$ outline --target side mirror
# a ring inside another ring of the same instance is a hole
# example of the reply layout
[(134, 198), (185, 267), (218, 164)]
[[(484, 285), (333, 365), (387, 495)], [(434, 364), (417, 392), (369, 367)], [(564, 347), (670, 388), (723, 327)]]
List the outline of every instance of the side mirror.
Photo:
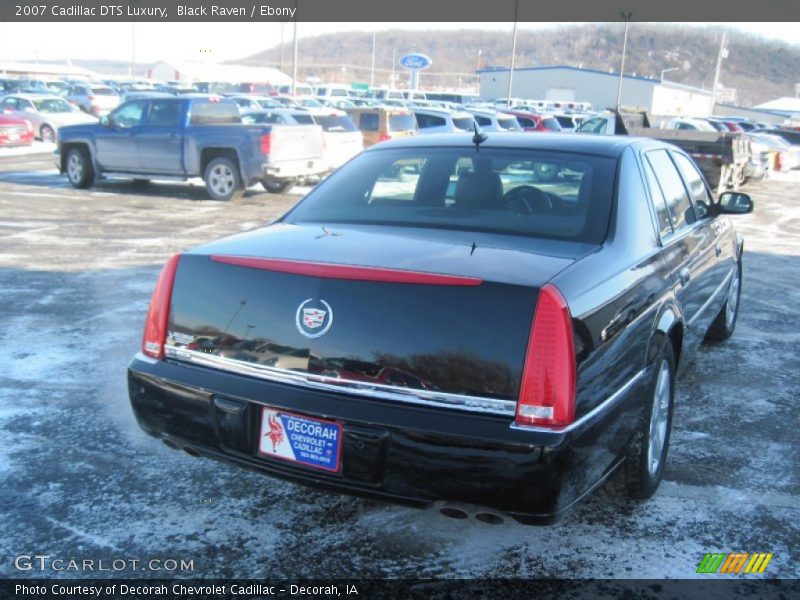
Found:
[(754, 202), (748, 194), (737, 192), (725, 192), (720, 195), (717, 205), (719, 214), (747, 214), (752, 212), (754, 208)]
[(111, 120), (108, 115), (105, 115), (100, 118), (100, 122), (103, 126), (111, 128), (113, 124)]

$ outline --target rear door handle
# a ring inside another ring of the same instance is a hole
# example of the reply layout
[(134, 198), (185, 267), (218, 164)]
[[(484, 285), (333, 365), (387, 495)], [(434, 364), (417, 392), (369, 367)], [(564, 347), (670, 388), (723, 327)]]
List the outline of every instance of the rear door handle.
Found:
[(717, 257), (719, 257), (722, 252), (722, 250), (718, 243), (715, 247), (715, 252)]
[(689, 281), (691, 278), (691, 273), (689, 269), (688, 268), (684, 268), (680, 270), (679, 274), (679, 278), (680, 282), (682, 285), (686, 285)]

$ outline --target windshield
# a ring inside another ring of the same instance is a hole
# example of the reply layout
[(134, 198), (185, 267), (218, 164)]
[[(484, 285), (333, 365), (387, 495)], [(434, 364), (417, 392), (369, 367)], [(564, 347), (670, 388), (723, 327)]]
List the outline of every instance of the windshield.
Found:
[(394, 148), (367, 152), (357, 157), (318, 185), (284, 220), (289, 223), (332, 223), (377, 224), (497, 232), (596, 243), (601, 243), (605, 236), (610, 213), (615, 167), (615, 159), (561, 152), (529, 149), (482, 149), (478, 155), (472, 145), (461, 148)]
[(69, 103), (62, 99), (58, 98), (45, 98), (47, 99), (35, 100), (33, 102), (37, 110), (38, 111), (44, 113), (68, 113), (73, 112)]
[(292, 113), (291, 116), (294, 121), (299, 124), (308, 124), (312, 125), (315, 124), (313, 117), (309, 114), (296, 113)]
[(515, 117), (511, 116), (512, 117), (498, 117), (498, 123), (501, 128), (505, 130), (513, 131), (517, 131), (521, 130), (519, 123)]
[(463, 130), (472, 130), (474, 121), (472, 117), (453, 117), (453, 123), (456, 128)]

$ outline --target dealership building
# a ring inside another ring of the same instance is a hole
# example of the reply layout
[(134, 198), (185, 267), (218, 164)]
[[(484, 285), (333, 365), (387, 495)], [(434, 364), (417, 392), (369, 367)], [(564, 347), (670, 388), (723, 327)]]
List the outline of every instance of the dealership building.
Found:
[[(511, 97), (539, 100), (590, 102), (595, 110), (616, 106), (619, 82), (619, 73), (570, 66), (516, 67), (513, 72)], [(712, 100), (710, 91), (677, 83), (629, 74), (623, 76), (621, 105), (646, 109), (650, 115), (658, 117), (685, 116), (709, 116)], [(509, 68), (486, 68), (478, 71), (481, 97), (485, 99), (504, 98), (508, 96)], [(736, 114), (760, 120), (779, 121), (786, 117), (773, 115), (768, 112), (717, 103), (715, 114)]]

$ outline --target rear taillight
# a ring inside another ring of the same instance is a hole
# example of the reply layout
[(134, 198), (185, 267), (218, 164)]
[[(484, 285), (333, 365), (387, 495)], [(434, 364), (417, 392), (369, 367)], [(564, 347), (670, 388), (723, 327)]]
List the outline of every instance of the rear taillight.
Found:
[(93, 95), (88, 95), (87, 97), (88, 101), (92, 101), (95, 100), (95, 96)]
[(575, 412), (576, 365), (571, 314), (565, 300), (556, 287), (548, 284), (541, 289), (536, 307), (525, 360), (515, 422), (519, 425), (567, 426), (574, 421)]
[(391, 139), (390, 135), (386, 133), (381, 133), (379, 137), (379, 141), (386, 141)]
[(271, 148), (271, 134), (262, 134), (260, 138), (260, 144), (261, 154), (265, 156), (270, 154)]
[(179, 253), (168, 260), (162, 271), (155, 287), (145, 325), (141, 351), (146, 355), (158, 359), (164, 358), (164, 350), (173, 284), (180, 257)]

